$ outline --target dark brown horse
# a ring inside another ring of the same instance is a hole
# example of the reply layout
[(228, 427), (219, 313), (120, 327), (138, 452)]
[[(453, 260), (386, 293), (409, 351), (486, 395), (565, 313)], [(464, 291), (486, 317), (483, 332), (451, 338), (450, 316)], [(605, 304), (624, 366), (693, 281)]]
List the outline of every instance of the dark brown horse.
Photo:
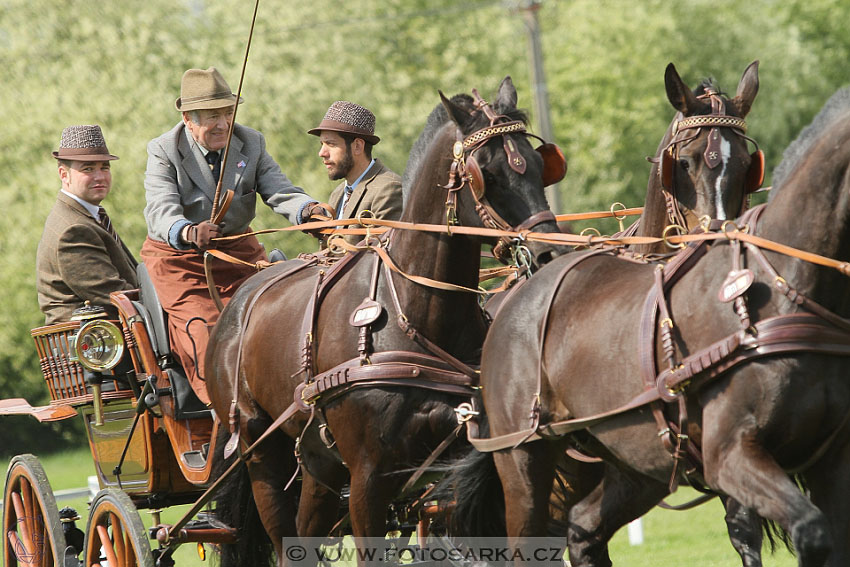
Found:
[[(644, 208), (635, 235), (660, 237), (669, 224), (679, 225), (686, 232), (696, 228), (703, 216), (724, 220), (737, 217), (745, 207), (747, 195), (761, 186), (764, 164), (760, 152), (750, 152), (747, 146), (746, 125), (733, 119), (747, 117), (758, 91), (758, 61), (754, 61), (744, 71), (734, 98), (729, 99), (709, 80), (705, 80), (692, 91), (683, 82), (672, 63), (665, 69), (665, 86), (668, 99), (677, 112), (660, 143), (652, 162)], [(670, 252), (662, 243), (652, 245), (639, 245), (634, 247), (638, 254)]]
[[(237, 419), (244, 444), (255, 439), (298, 398), (306, 375), (315, 376), (353, 360), (352, 367), (381, 369), (387, 353), (403, 351), (431, 355), (443, 349), (452, 360), (476, 364), (487, 327), (475, 293), (424, 286), (376, 266), (375, 253), (362, 250), (333, 277), (329, 267), (284, 263), (252, 277), (223, 311), (210, 339), (208, 389), (219, 417), (231, 415), (231, 401), (236, 399)], [(339, 518), (340, 493), (345, 483), (350, 483), (349, 513), (353, 535), (383, 540), (387, 530), (387, 508), (411, 473), (457, 425), (453, 409), (466, 398), (456, 392), (397, 385), (393, 376), (377, 373), (378, 385), (349, 389), (338, 395), (327, 392), (316, 404), (295, 415), (261, 445), (248, 464), (253, 493), (262, 521), (282, 562), (281, 537), (325, 537)], [(524, 134), (524, 115), (516, 109), (516, 90), (506, 77), (491, 107), (463, 94), (446, 100), (433, 111), (411, 155), (402, 221), (447, 225), (447, 182), (454, 167), (456, 213), (459, 225), (482, 226), (482, 217), (545, 232), (559, 231), (545, 200), (543, 178), (552, 155), (541, 157)], [(394, 230), (384, 247), (399, 269), (408, 274), (473, 289), (477, 287), (481, 241), (480, 237)], [(351, 320), (353, 313), (371, 296), (380, 307), (370, 327), (368, 355), (363, 355), (363, 335)], [(294, 490), (284, 488), (296, 472), (294, 452), (299, 454), (303, 478), (297, 512)], [(548, 245), (532, 245), (532, 252), (538, 263), (548, 260), (556, 251)], [(319, 284), (320, 275), (336, 282), (327, 288)], [(428, 340), (412, 341), (414, 333)]]
[[(744, 211), (748, 194), (760, 187), (763, 176), (763, 159), (758, 151), (751, 153), (747, 145), (746, 126), (743, 120), (749, 112), (758, 91), (758, 62), (754, 61), (744, 70), (734, 98), (727, 98), (710, 80), (703, 80), (692, 92), (683, 82), (672, 63), (665, 69), (665, 85), (668, 99), (677, 112), (659, 144), (650, 172), (644, 209), (635, 232), (639, 236), (661, 237), (666, 226), (676, 223), (686, 232), (698, 227), (702, 216), (720, 219), (734, 218)], [(586, 465), (565, 457), (558, 466), (559, 479), (554, 486), (551, 515), (557, 521), (565, 521), (570, 506), (601, 480), (602, 466)], [(734, 501), (724, 498), (731, 542), (747, 567), (761, 566), (760, 554), (762, 530), (757, 517)], [(469, 533), (467, 528), (475, 523), (466, 514), (475, 516), (480, 502), (469, 502), (466, 497), (470, 490), (459, 496), (458, 524), (456, 532)], [(642, 254), (671, 252), (663, 244), (634, 246), (634, 252)], [(480, 475), (487, 477), (485, 462), (490, 456), (481, 456)], [(720, 159), (710, 160), (705, 156), (716, 148)], [(501, 299), (497, 296), (498, 301), (488, 303), (488, 310), (495, 312)], [(470, 462), (460, 475), (475, 475)], [(500, 514), (483, 514), (489, 524)], [(483, 526), (475, 526), (482, 532), (491, 530)], [(456, 475), (451, 481), (465, 482)]]
[[(846, 371), (850, 326), (850, 288), (840, 271), (791, 256), (735, 244), (722, 238), (706, 249), (695, 247), (696, 266), (669, 281), (664, 296), (669, 312), (647, 328), (671, 329), (668, 340), (647, 338), (645, 305), (660, 276), (656, 266), (634, 263), (604, 254), (582, 258), (569, 254), (547, 265), (504, 305), (485, 342), (482, 364), (484, 402), (493, 438), (541, 428), (550, 441), (536, 441), (494, 454), (504, 491), (509, 535), (514, 538), (543, 535), (554, 463), (570, 443), (606, 459), (604, 479), (570, 511), (567, 541), (572, 566), (611, 566), (606, 544), (617, 529), (646, 512), (668, 494), (671, 476), (682, 477), (686, 461), (672, 459), (648, 404), (604, 418), (594, 417), (652, 395), (641, 374), (651, 361), (662, 371), (658, 391), (671, 402), (683, 394), (689, 420), (680, 440), (702, 448), (701, 479), (709, 489), (730, 496), (789, 533), (801, 567), (840, 566), (850, 563), (850, 498), (845, 481), (850, 473), (850, 385)], [(844, 262), (836, 266), (847, 275), (850, 258), (850, 98), (844, 93), (829, 103), (822, 115), (786, 155), (792, 160), (766, 208), (748, 228), (758, 236)], [(564, 438), (556, 434), (571, 429), (566, 425), (547, 430), (545, 425), (592, 418)], [(789, 474), (802, 475), (812, 500), (802, 493)], [(748, 269), (753, 279), (739, 279)], [(674, 421), (684, 414), (672, 410)]]

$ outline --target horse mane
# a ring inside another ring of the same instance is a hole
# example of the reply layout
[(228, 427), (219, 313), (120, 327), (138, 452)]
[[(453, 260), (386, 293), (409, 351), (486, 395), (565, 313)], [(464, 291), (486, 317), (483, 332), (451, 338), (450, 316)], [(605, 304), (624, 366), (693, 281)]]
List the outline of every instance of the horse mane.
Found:
[[(446, 109), (442, 103), (438, 103), (427, 118), (424, 129), (413, 145), (402, 177), (402, 185), (403, 203), (406, 205), (411, 189), (422, 165), (422, 161), (427, 153), (427, 148), (444, 125), (451, 120)], [(471, 121), (463, 126), (469, 131), (485, 127), (489, 122), (483, 112), (478, 112), (472, 96), (462, 93), (451, 96), (450, 102), (470, 113)], [(518, 120), (527, 124), (527, 114), (524, 110), (512, 109), (505, 114), (509, 120)]]
[(693, 89), (693, 95), (700, 96), (706, 94), (709, 90), (726, 98), (728, 98), (727, 94), (720, 88), (715, 79), (711, 77), (708, 77), (703, 79), (697, 87)]
[(773, 190), (770, 197), (771, 200), (777, 191), (790, 176), (807, 154), (812, 145), (818, 140), (821, 133), (832, 125), (838, 117), (850, 111), (850, 86), (839, 89), (833, 94), (809, 125), (802, 129), (799, 135), (785, 150), (781, 161), (773, 171), (772, 178)]

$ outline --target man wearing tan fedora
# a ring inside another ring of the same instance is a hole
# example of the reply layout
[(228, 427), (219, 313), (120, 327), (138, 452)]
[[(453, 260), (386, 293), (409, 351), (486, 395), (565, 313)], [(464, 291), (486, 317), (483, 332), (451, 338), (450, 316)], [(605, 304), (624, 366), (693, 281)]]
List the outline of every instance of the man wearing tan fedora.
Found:
[[(177, 125), (148, 144), (148, 161), (145, 175), (146, 205), (144, 212), (149, 234), (140, 253), (164, 309), (168, 314), (171, 346), (199, 398), (205, 403), (209, 401), (203, 381), (203, 367), (208, 335), (204, 322), (193, 322), (188, 334), (185, 325), (195, 317), (201, 317), (210, 325), (217, 320), (218, 313), (207, 287), (202, 251), (212, 246), (251, 264), (267, 259), (262, 247), (254, 236), (213, 244), (212, 238), (247, 232), (253, 219), (258, 194), (270, 208), (297, 225), (314, 216), (327, 215), (328, 206), (319, 203), (290, 181), (267, 151), (265, 139), (261, 133), (238, 123), (234, 125), (226, 167), (222, 172), (222, 160), (236, 104), (241, 104), (215, 66), (207, 69), (189, 69), (182, 76), (180, 96), (174, 104), (183, 117)], [(257, 271), (253, 268), (216, 260), (213, 265), (213, 277), (223, 302), (227, 302), (242, 282)], [(211, 223), (214, 193), (220, 177), (222, 194), (230, 188), (235, 192), (232, 202), (220, 223)], [(193, 341), (200, 368), (195, 368)]]
[[(307, 132), (320, 138), (319, 154), (331, 180), (344, 180), (331, 193), (329, 201), (337, 219), (355, 218), (364, 210), (370, 211), (375, 218), (394, 220), (400, 218), (402, 210), (401, 177), (372, 156), (372, 147), (381, 140), (375, 133), (375, 115), (364, 107), (348, 101), (336, 101), (330, 107), (318, 126)], [(346, 240), (353, 245), (363, 238), (357, 235), (346, 235)]]
[(105, 308), (111, 318), (117, 318), (117, 311), (109, 302), (109, 294), (114, 291), (137, 288), (136, 260), (117, 234), (105, 210), (100, 204), (110, 191), (112, 184), (110, 162), (119, 159), (108, 151), (100, 126), (94, 125), (69, 126), (63, 130), (58, 150), (52, 153), (57, 160), (61, 189), (45, 223), (44, 231), (37, 250), (37, 289), (39, 305), (46, 318), (46, 325), (69, 320), (72, 312), (87, 302)]

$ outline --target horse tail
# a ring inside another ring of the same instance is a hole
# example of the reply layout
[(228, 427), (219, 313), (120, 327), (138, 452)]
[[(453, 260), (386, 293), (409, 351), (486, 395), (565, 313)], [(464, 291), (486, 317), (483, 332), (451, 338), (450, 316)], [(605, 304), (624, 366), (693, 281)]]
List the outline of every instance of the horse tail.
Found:
[[(469, 452), (450, 466), (449, 472), (443, 482), (444, 490), (450, 491), (450, 496), (455, 502), (449, 525), (452, 535), (461, 536), (490, 537), (504, 537), (506, 533), (504, 494), (492, 453), (481, 452), (471, 447)], [(486, 421), (481, 424), (480, 431), (483, 436), (488, 432)]]
[[(221, 546), (220, 567), (238, 567), (243, 565), (262, 566), (275, 566), (273, 545), (261, 522), (258, 510), (252, 493), (250, 480), (247, 467), (241, 463), (220, 486), (216, 494), (215, 521), (237, 529), (237, 542), (233, 544), (225, 544)], [(225, 445), (230, 435), (228, 428), (220, 428), (216, 441), (216, 450), (214, 456), (216, 460), (213, 471), (213, 478), (219, 478), (232, 464), (236, 459), (235, 454), (225, 461), (223, 453)]]
[(772, 555), (776, 550), (778, 545), (783, 545), (789, 552), (793, 553), (793, 543), (790, 534), (783, 529), (779, 524), (772, 520), (760, 518), (762, 531), (766, 540), (769, 551)]
[[(783, 545), (789, 552), (794, 553), (793, 542), (790, 534), (786, 531), (776, 522), (761, 517), (761, 523), (762, 531), (767, 541), (767, 545), (771, 553), (774, 553), (778, 545)], [(808, 490), (805, 479), (802, 475), (797, 474), (790, 477), (804, 494)]]

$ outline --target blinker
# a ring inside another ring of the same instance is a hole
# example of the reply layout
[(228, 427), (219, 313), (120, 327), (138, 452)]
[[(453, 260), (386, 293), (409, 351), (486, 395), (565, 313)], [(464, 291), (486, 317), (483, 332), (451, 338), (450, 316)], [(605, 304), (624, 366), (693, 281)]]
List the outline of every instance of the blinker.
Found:
[(563, 153), (559, 146), (553, 143), (544, 143), (535, 149), (543, 157), (543, 187), (552, 185), (560, 181), (565, 177), (567, 170), (567, 162)]

